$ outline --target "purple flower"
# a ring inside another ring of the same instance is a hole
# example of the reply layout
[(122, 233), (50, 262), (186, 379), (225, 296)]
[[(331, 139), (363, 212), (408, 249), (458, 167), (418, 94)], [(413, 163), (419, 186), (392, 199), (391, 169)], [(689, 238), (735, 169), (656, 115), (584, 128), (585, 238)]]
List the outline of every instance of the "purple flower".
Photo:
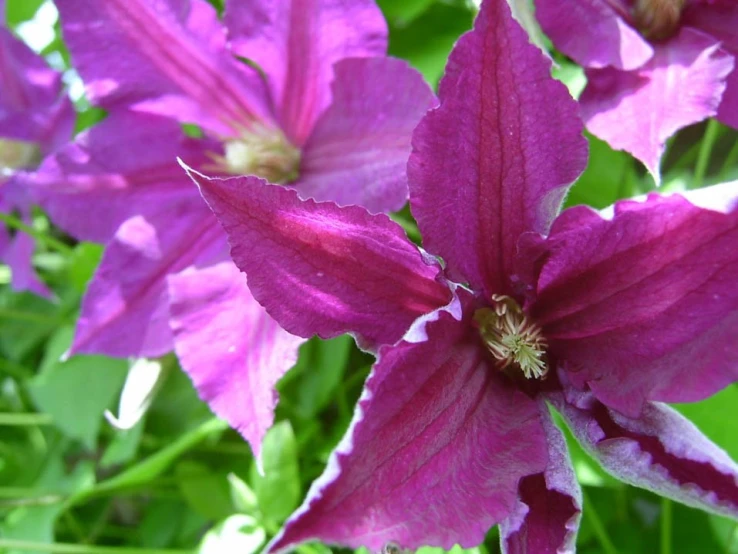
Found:
[[(5, 9), (4, 2), (0, 2), (0, 212), (16, 212), (25, 223), (30, 223), (30, 207), (33, 200), (28, 189), (20, 184), (19, 172), (33, 168), (48, 154), (71, 137), (74, 121), (74, 109), (64, 93), (60, 74), (47, 66), (44, 60), (13, 35), (4, 22)], [(41, 295), (48, 296), (52, 293), (33, 271), (32, 260), (34, 245), (33, 238), (21, 231), (12, 236), (4, 227), (0, 232), (0, 258), (12, 269), (12, 285), (14, 290), (28, 290)]]
[[(406, 165), (413, 127), (436, 100), (418, 73), (399, 60), (386, 58), (386, 27), (381, 13), (372, 0), (227, 1), (223, 26), (212, 6), (203, 0), (57, 0), (64, 37), (91, 101), (108, 111), (108, 117), (44, 164), (33, 180), (55, 221), (79, 238), (108, 243), (103, 259), (85, 297), (72, 351), (123, 356), (159, 356), (174, 348), (202, 397), (249, 440), (257, 454), (263, 433), (272, 424), (276, 393), (273, 385), (295, 362), (302, 339), (283, 331), (251, 296), (245, 278), (230, 260), (225, 234), (175, 160), (178, 156), (200, 170), (222, 174), (252, 174), (292, 187), (304, 196), (362, 205), (374, 212), (400, 208), (407, 199)], [(182, 123), (197, 125), (199, 133), (184, 134)]]
[(738, 71), (733, 71), (738, 48), (738, 4), (733, 0), (536, 0), (537, 15), (542, 27), (557, 48), (585, 67), (588, 83), (580, 100), (587, 129), (617, 149), (626, 150), (644, 163), (658, 183), (660, 179), (659, 166), (667, 139), (680, 129), (715, 115), (725, 124), (738, 128)]
[(557, 214), (568, 187), (586, 165), (586, 146), (575, 104), (562, 85), (549, 77), (550, 64), (512, 18), (505, 0), (485, 0), (472, 32), (458, 40), (440, 85), (440, 106), (424, 117), (414, 134), (409, 170), (411, 207), (430, 254), (417, 250), (389, 218), (354, 207), (300, 200), (294, 192), (252, 177), (220, 181), (190, 172), (229, 235), (235, 262), (247, 274), (254, 297), (291, 333), (329, 337), (348, 329), (363, 341), (383, 342), (349, 430), (305, 500), (269, 548), (277, 552), (309, 539), (377, 550), (392, 540), (402, 547), (477, 545), (492, 525), (499, 522), (504, 553), (573, 552), (582, 501), (562, 436), (550, 417), (549, 406), (554, 404), (592, 455), (617, 477), (697, 507), (738, 516), (738, 467), (692, 425), (663, 403), (701, 400), (736, 379), (738, 315), (738, 182), (684, 194), (623, 201), (602, 214), (582, 205)]

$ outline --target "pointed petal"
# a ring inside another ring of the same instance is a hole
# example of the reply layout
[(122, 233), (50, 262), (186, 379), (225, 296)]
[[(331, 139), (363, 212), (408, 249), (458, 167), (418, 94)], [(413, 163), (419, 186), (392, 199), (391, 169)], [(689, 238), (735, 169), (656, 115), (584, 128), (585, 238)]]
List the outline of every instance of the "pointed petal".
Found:
[(536, 0), (536, 15), (544, 31), (558, 49), (584, 67), (600, 68), (608, 66), (624, 70), (636, 69), (648, 61), (653, 54), (653, 48), (628, 21), (629, 17), (625, 7), (606, 0)]
[[(738, 54), (738, 35), (735, 30), (738, 26), (738, 5), (734, 2), (715, 3), (688, 4), (683, 15), (683, 24), (697, 28), (721, 42), (721, 48), (733, 56), (735, 65), (735, 59)], [(722, 122), (738, 129), (738, 71), (734, 71), (727, 77), (727, 84), (717, 116)]]
[(555, 223), (545, 246), (547, 252), (537, 285), (538, 295), (528, 312), (542, 327), (551, 351), (562, 363), (577, 386), (589, 385), (602, 402), (635, 418), (646, 400), (686, 402), (704, 399), (738, 378), (738, 287), (738, 249), (738, 181), (680, 195), (667, 196), (651, 195), (643, 201), (619, 201), (610, 220), (584, 206), (565, 211)]
[(299, 347), (305, 340), (285, 332), (251, 296), (244, 276), (232, 262), (227, 261), (204, 268), (190, 268), (168, 278), (168, 288), (171, 301), (171, 325), (174, 335), (175, 349), (183, 368), (191, 378), (200, 396), (216, 414), (238, 430), (251, 445), (254, 455), (258, 457), (264, 435), (273, 422), (277, 396), (274, 385), (297, 360)]
[(146, 217), (160, 210), (162, 206), (197, 196), (197, 192), (176, 162), (177, 155), (197, 166), (207, 162), (206, 149), (216, 147), (207, 142), (187, 138), (176, 121), (163, 117), (126, 111), (118, 111), (77, 137), (75, 141), (46, 159), (37, 171), (25, 178), (24, 183), (35, 191), (54, 222), (79, 239), (105, 243), (111, 239), (120, 224), (136, 214)]
[(293, 142), (300, 145), (306, 140), (321, 112), (328, 106), (331, 97), (330, 84), (333, 78), (333, 64), (344, 58), (355, 57), (382, 56), (387, 52), (387, 28), (380, 10), (372, 0), (282, 0), (278, 2), (266, 2), (255, 0), (229, 0), (226, 4), (225, 20), (234, 53), (254, 61), (263, 69), (267, 76), (281, 124)]
[(172, 116), (183, 122), (195, 123), (216, 131), (226, 132), (228, 123), (234, 122), (247, 126), (250, 120), (270, 117), (263, 82), (255, 70), (235, 60), (225, 47), (224, 33), (213, 7), (203, 0), (98, 0), (92, 3), (86, 0), (60, 0), (56, 3), (61, 15), (63, 35), (76, 67), (85, 82), (88, 96), (92, 102), (109, 110), (132, 106), (142, 111)]
[(301, 196), (313, 198), (320, 201), (330, 200), (342, 205), (360, 205), (375, 213), (399, 210), (405, 203), (408, 195), (406, 169), (412, 133), (419, 120), (435, 102), (434, 95), (419, 73), (402, 61), (388, 58), (344, 60), (335, 65), (336, 77), (332, 87), (333, 101), (318, 122), (303, 151), (300, 169), (300, 180), (295, 185)]
[(430, 544), (448, 549), (457, 542), (466, 548), (481, 543), (489, 527), (507, 516), (516, 503), (518, 479), (544, 470), (547, 460), (546, 439), (536, 404), (505, 380), (501, 373), (488, 365), (474, 329), (445, 312), (427, 326), (428, 341), (416, 344), (405, 342), (380, 350), (379, 360), (369, 378), (349, 431), (332, 455), (325, 473), (313, 484), (304, 503), (268, 548), (279, 552), (311, 538), (354, 548), (363, 545), (376, 552), (389, 540), (411, 549)]
[(224, 180), (209, 178), (186, 168), (229, 235), (232, 256), (237, 266), (247, 274), (252, 294), (287, 331), (306, 338), (316, 333), (325, 339), (349, 332), (356, 334), (361, 346), (369, 348), (398, 341), (417, 317), (431, 311), (451, 300), (448, 288), (437, 281), (440, 269), (434, 261), (424, 256), (407, 239), (401, 228), (384, 215), (371, 215), (359, 207), (340, 208), (334, 204), (300, 200), (296, 192), (254, 177), (243, 177)]
[(680, 129), (716, 114), (725, 86), (725, 80), (733, 67), (733, 58), (720, 49), (715, 39), (686, 27), (674, 38), (656, 48), (653, 59), (636, 71), (626, 72), (611, 68), (587, 71), (588, 83), (580, 99), (583, 117), (590, 132), (609, 143), (611, 147), (627, 151), (644, 163), (659, 184), (660, 178), (659, 167), (667, 139)]
[(736, 518), (738, 514), (738, 467), (727, 454), (709, 440), (688, 420), (666, 405), (655, 403), (647, 404), (639, 418), (631, 419), (597, 402), (590, 394), (570, 392), (567, 401), (561, 395), (554, 403), (580, 442), (602, 466), (616, 477), (630, 484), (647, 489), (691, 506)]
[(7, 248), (2, 254), (2, 261), (9, 266), (12, 272), (12, 288), (16, 291), (20, 291), (27, 290), (40, 296), (51, 297), (52, 294), (48, 287), (38, 278), (33, 267), (32, 259), (35, 247), (34, 241), (32, 237), (22, 232), (18, 232), (18, 234), (12, 239)]
[(473, 31), (463, 36), (452, 51), (439, 93), (442, 106), (430, 112), (421, 122), (413, 135), (413, 151), (408, 167), (412, 211), (423, 234), (425, 248), (445, 259), (451, 279), (470, 284), (487, 295), (509, 292), (509, 278), (518, 237), (525, 231), (545, 232), (560, 206), (568, 184), (576, 178), (585, 166), (587, 145), (582, 135), (577, 106), (561, 83), (549, 78), (550, 63), (537, 48), (529, 43), (526, 34), (512, 17), (506, 2), (498, 0), (484, 1)]
[(548, 406), (545, 401), (539, 399), (538, 404), (542, 424), (546, 435), (548, 447), (548, 463), (544, 472), (524, 477), (519, 484), (519, 498), (517, 507), (507, 519), (500, 523), (500, 541), (503, 554), (574, 554), (576, 538), (582, 509), (582, 494), (573, 469), (564, 437), (551, 418)]
[(172, 335), (169, 325), (169, 303), (166, 280), (167, 274), (176, 273), (195, 263), (203, 264), (219, 251), (221, 260), (225, 257), (224, 237), (216, 222), (203, 206), (198, 212), (199, 204), (186, 203), (182, 205), (170, 205), (166, 207), (166, 215), (150, 222), (140, 216), (133, 217), (122, 224), (112, 241), (108, 244), (104, 256), (83, 300), (81, 313), (71, 351), (75, 353), (92, 353), (123, 357), (153, 357), (162, 355), (172, 349)]

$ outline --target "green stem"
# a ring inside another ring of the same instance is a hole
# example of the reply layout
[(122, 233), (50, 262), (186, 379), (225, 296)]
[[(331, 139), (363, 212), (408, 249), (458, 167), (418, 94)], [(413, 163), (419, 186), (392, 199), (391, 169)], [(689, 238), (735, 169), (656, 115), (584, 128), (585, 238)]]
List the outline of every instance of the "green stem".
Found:
[(707, 124), (705, 132), (701, 142), (696, 164), (691, 188), (698, 188), (702, 186), (714, 145), (719, 135), (721, 129), (716, 120), (710, 119)]
[(0, 426), (28, 426), (49, 425), (53, 424), (53, 419), (51, 415), (39, 413), (0, 413)]
[(725, 158), (724, 162), (719, 175), (719, 181), (724, 181), (727, 177), (727, 175), (732, 166), (738, 161), (738, 140), (733, 145)]
[(617, 550), (608, 535), (604, 525), (592, 503), (583, 488), (582, 492), (585, 508), (585, 514), (589, 519), (595, 534), (605, 554), (618, 554)]
[(47, 323), (57, 321), (57, 318), (52, 318), (34, 313), (21, 311), (5, 308), (0, 308), (0, 319), (12, 319), (29, 322), (46, 324)]
[(65, 255), (69, 255), (73, 254), (73, 248), (59, 240), (49, 235), (30, 226), (11, 214), (0, 212), (0, 221), (4, 222), (7, 226), (14, 228), (31, 236), (38, 241), (44, 244), (48, 247), (57, 251)]
[(672, 540), (672, 503), (670, 499), (662, 497), (661, 502), (660, 533), (661, 537), (660, 546), (660, 554), (671, 554), (672, 550), (671, 546)]
[(112, 493), (149, 482), (161, 474), (177, 459), (184, 453), (212, 434), (220, 433), (228, 428), (228, 424), (218, 419), (212, 419), (207, 421), (164, 448), (153, 454), (132, 467), (109, 479), (101, 482), (92, 488), (81, 491), (69, 497), (65, 505), (66, 509), (80, 502), (96, 496)]
[(120, 547), (87, 545), (60, 543), (48, 543), (8, 539), (0, 539), (0, 550), (16, 550), (37, 551), (46, 552), (52, 554), (189, 554), (193, 552), (192, 550), (156, 549), (146, 548)]

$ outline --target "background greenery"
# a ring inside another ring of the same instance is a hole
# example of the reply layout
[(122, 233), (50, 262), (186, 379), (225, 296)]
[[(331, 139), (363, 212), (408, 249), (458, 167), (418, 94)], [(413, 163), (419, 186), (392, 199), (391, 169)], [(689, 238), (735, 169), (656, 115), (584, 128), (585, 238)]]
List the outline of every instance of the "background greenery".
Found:
[[(211, 415), (172, 356), (162, 359), (163, 381), (145, 417), (129, 431), (118, 431), (105, 421), (103, 411), (115, 409), (130, 363), (99, 356), (79, 356), (60, 361), (71, 340), (82, 293), (101, 256), (101, 246), (73, 241), (51, 226), (43, 213), (37, 212), (31, 230), (39, 245), (34, 264), (58, 297), (55, 302), (9, 291), (10, 269), (0, 265), (0, 553), (156, 554), (166, 552), (199, 552), (205, 554), (250, 554), (265, 544), (300, 501), (312, 480), (320, 474), (329, 454), (346, 428), (373, 358), (358, 351), (348, 336), (325, 342), (312, 340), (303, 347), (298, 365), (279, 383), (281, 401), (277, 411), (278, 422), (267, 436), (264, 448), (264, 476), (257, 473), (249, 448), (239, 436)], [(644, 553), (679, 554), (738, 553), (738, 530), (734, 522), (693, 510), (619, 483), (602, 472), (574, 442), (570, 442), (577, 473), (584, 487), (586, 505), (578, 541), (580, 554)], [(391, 52), (410, 61), (435, 85), (454, 40), (471, 25), (474, 7), (460, 0), (379, 0), (391, 26)], [(735, 132), (711, 121), (684, 130), (671, 141), (664, 165), (665, 189), (680, 190), (738, 177), (738, 145)], [(634, 159), (592, 138), (589, 168), (575, 186), (567, 202), (603, 207), (617, 199), (652, 190), (653, 183)], [(78, 130), (93, 124), (102, 115), (87, 106), (54, 22), (54, 9), (40, 0), (8, 0), (8, 23), (35, 45), (55, 67), (65, 70), (79, 113)], [(738, 389), (734, 384), (705, 402), (677, 407), (738, 460)], [(576, 94), (584, 82), (580, 70), (556, 55), (556, 73)], [(499, 552), (495, 528), (478, 551), (482, 554)], [(328, 554), (331, 550), (319, 543), (300, 546), (299, 554)], [(417, 237), (407, 210), (396, 217)], [(424, 549), (424, 554), (440, 554), (438, 549)]]

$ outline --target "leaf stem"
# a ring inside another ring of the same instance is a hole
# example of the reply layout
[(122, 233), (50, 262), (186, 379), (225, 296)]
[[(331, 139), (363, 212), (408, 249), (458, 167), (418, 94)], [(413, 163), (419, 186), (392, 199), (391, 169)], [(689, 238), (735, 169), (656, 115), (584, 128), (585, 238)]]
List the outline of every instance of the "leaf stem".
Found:
[(38, 413), (0, 413), (0, 426), (28, 426), (49, 425), (53, 424), (53, 419), (50, 414)]
[(27, 312), (0, 307), (0, 319), (12, 319), (44, 324), (57, 321), (57, 318), (49, 317), (30, 312)]
[(0, 221), (4, 222), (7, 226), (14, 228), (31, 236), (38, 241), (45, 244), (48, 247), (68, 256), (73, 254), (73, 248), (59, 240), (41, 231), (37, 230), (11, 214), (0, 212)]
[(707, 124), (705, 132), (700, 144), (700, 147), (697, 159), (691, 188), (695, 189), (702, 186), (714, 145), (720, 133), (721, 129), (718, 123), (715, 119), (710, 119)]
[(148, 548), (118, 547), (88, 545), (80, 544), (56, 543), (48, 543), (0, 538), (0, 550), (18, 550), (46, 552), (52, 554), (191, 554), (193, 550), (154, 549)]
[(662, 497), (661, 502), (660, 533), (660, 554), (671, 554), (672, 550), (672, 503), (670, 499)]
[(595, 534), (605, 554), (618, 554), (618, 552), (608, 535), (604, 525), (592, 503), (583, 488), (582, 492), (585, 509), (584, 513), (589, 519)]

